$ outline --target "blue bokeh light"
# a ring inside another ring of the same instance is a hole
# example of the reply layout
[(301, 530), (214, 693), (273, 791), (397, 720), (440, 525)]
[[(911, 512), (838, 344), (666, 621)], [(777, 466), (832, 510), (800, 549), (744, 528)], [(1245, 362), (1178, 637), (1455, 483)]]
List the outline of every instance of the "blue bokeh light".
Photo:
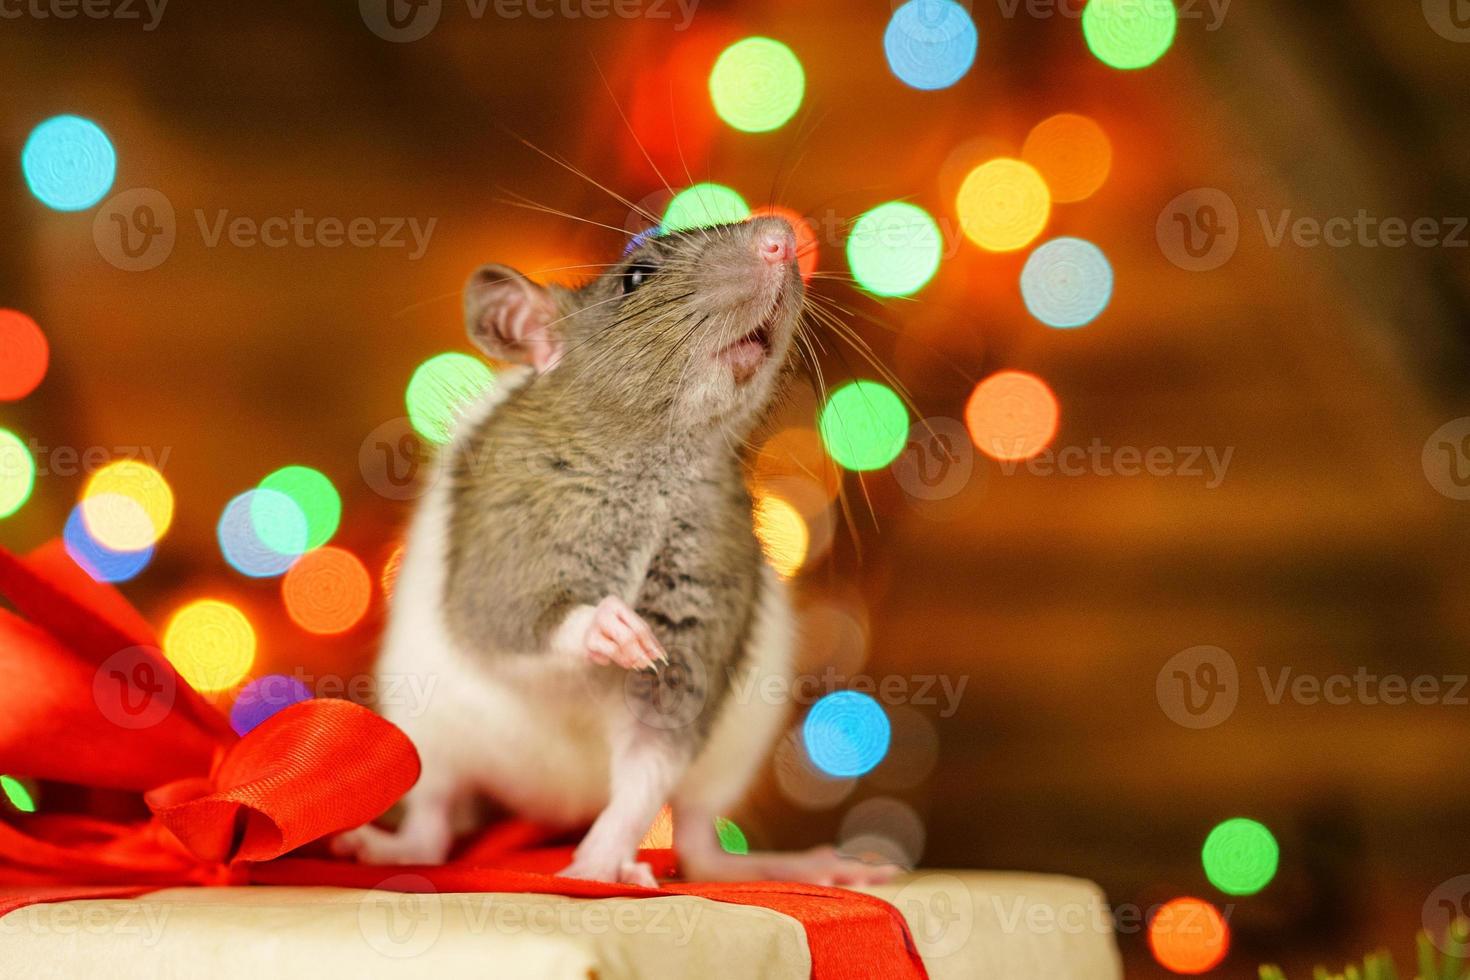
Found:
[(84, 210), (98, 203), (112, 187), (116, 174), (116, 153), (107, 135), (92, 121), (71, 115), (59, 115), (43, 121), (31, 132), (22, 151), (22, 170), (30, 190), (45, 206), (62, 211)]
[(884, 46), (889, 65), (894, 75), (907, 85), (920, 90), (934, 90), (946, 88), (956, 83), (969, 71), (975, 60), (978, 47), (978, 30), (968, 11), (953, 0), (909, 0), (896, 10), (885, 31)]
[(230, 724), (237, 734), (243, 736), (278, 712), (294, 704), (314, 698), (311, 691), (303, 682), (285, 675), (274, 674), (262, 676), (248, 683), (237, 696), (230, 712)]
[(97, 542), (88, 531), (81, 506), (74, 507), (64, 527), (63, 540), (65, 549), (74, 562), (98, 582), (117, 583), (132, 580), (149, 565), (154, 555), (154, 548), (150, 547), (137, 551), (114, 551)]
[[(244, 575), (255, 578), (268, 578), (284, 574), (307, 549), (309, 527), (306, 516), (297, 502), (284, 493), (267, 489), (255, 489), (235, 497), (226, 507), (216, 529), (222, 555), (229, 564)], [(257, 523), (270, 528), (272, 541), (289, 542), (292, 547), (286, 551), (279, 551), (262, 541)]]
[(1075, 237), (1062, 237), (1050, 241), (1037, 248), (1028, 259), (1023, 269), (1020, 282), (1023, 299), (1028, 310), (1036, 319), (1051, 327), (1066, 329), (1080, 327), (1096, 319), (1108, 306), (1114, 289), (1114, 272), (1104, 253), (1093, 243)]
[(816, 703), (808, 714), (803, 727), (803, 738), (808, 756), (816, 767), (830, 776), (844, 778), (861, 776), (876, 767), (888, 753), (891, 736), (891, 725), (881, 706), (871, 696), (853, 691), (839, 691), (825, 696)]

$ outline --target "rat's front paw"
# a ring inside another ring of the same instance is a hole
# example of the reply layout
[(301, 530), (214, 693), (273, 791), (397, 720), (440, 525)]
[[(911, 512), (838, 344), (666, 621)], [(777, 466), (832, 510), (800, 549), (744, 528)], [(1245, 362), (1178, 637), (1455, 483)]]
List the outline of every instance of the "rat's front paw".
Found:
[(583, 645), (589, 660), (600, 665), (612, 663), (627, 669), (645, 669), (653, 667), (656, 661), (667, 661), (667, 655), (644, 620), (618, 597), (610, 596), (601, 601), (593, 611), (583, 639)]

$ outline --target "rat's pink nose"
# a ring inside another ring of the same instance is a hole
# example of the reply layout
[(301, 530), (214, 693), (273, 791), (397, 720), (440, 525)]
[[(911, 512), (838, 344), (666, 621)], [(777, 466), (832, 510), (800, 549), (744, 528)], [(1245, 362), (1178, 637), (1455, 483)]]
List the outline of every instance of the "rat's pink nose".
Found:
[(755, 237), (756, 252), (770, 265), (779, 265), (793, 261), (796, 254), (795, 236), (789, 224), (781, 218), (762, 218), (759, 223)]

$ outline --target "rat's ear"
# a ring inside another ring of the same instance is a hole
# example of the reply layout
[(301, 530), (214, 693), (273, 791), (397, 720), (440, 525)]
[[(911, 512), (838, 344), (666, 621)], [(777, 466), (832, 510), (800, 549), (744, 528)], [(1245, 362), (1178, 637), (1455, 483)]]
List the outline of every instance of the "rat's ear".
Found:
[(540, 374), (554, 367), (562, 352), (562, 340), (551, 325), (557, 318), (557, 305), (550, 291), (505, 265), (485, 265), (475, 271), (466, 286), (464, 298), (467, 331), (472, 342), (487, 355), (497, 359), (529, 364)]

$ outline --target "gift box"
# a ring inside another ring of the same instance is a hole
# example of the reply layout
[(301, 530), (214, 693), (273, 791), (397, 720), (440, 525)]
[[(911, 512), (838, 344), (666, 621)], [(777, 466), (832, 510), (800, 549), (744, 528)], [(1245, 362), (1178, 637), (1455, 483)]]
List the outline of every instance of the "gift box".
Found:
[[(513, 821), (490, 828), (440, 867), (383, 868), (330, 859), (323, 844), (331, 835), (380, 817), (418, 779), (418, 757), (404, 733), (358, 704), (326, 698), (293, 703), (242, 736), (172, 668), (146, 622), (112, 589), (94, 582), (54, 544), (23, 559), (0, 550), (0, 589), (16, 612), (0, 611), (0, 772), (87, 788), (99, 799), (141, 798), (137, 815), (112, 807), (15, 815), (0, 823), (0, 950), (6, 978), (73, 976), (318, 976), (325, 969), (356, 976), (714, 976), (1104, 978), (1122, 975), (1102, 897), (1093, 886), (1063, 879), (929, 871), (865, 892), (785, 882), (667, 883), (656, 889), (559, 878), (571, 848), (540, 829)], [(664, 878), (676, 874), (677, 858), (666, 850), (641, 853)]]

